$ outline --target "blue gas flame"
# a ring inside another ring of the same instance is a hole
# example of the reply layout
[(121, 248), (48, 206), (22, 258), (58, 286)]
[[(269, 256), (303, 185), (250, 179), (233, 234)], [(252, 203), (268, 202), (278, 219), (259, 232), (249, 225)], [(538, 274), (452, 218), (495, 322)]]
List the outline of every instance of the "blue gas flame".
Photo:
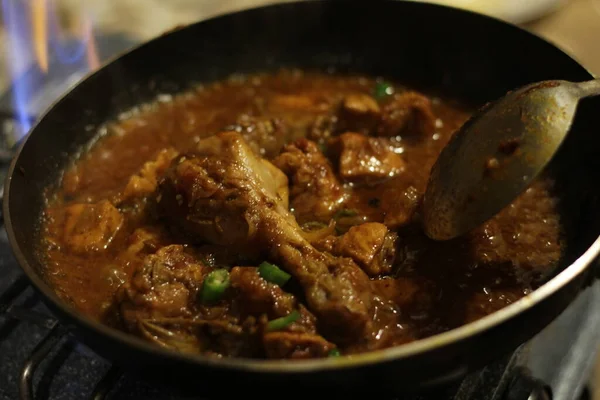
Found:
[[(2, 9), (5, 20), (5, 25), (8, 35), (8, 42), (10, 54), (8, 62), (12, 77), (15, 78), (24, 72), (29, 64), (32, 57), (32, 42), (30, 24), (27, 18), (28, 14), (27, 6), (28, 2), (24, 2), (11, 0), (2, 0)], [(17, 114), (17, 118), (23, 132), (28, 132), (31, 127), (31, 117), (27, 111), (28, 100), (33, 92), (32, 84), (26, 79), (20, 79), (16, 78), (14, 82), (13, 89), (13, 105)]]
[[(86, 57), (91, 35), (82, 34), (77, 37), (64, 38), (60, 33), (61, 26), (57, 14), (52, 6), (53, 2), (49, 0), (46, 18), (48, 23), (47, 45), (49, 50), (48, 71), (42, 71), (37, 65), (34, 53), (35, 45), (32, 33), (31, 2), (20, 0), (2, 0), (2, 8), (10, 53), (8, 64), (13, 81), (12, 93), (13, 105), (19, 125), (19, 135), (25, 135), (31, 129), (33, 120), (41, 110), (39, 108), (50, 104), (40, 104), (40, 98), (41, 90), (47, 95), (59, 97), (73, 82), (72, 77), (79, 78), (90, 69)], [(33, 67), (36, 71), (37, 76), (45, 76), (47, 81), (32, 79), (30, 73)], [(52, 84), (45, 86), (50, 80)]]
[(63, 41), (59, 39), (58, 30), (60, 29), (60, 25), (58, 21), (57, 13), (51, 11), (50, 16), (50, 45), (56, 58), (60, 63), (68, 65), (76, 64), (83, 60), (84, 60), (88, 43), (86, 39), (84, 38), (80, 40), (68, 41)]

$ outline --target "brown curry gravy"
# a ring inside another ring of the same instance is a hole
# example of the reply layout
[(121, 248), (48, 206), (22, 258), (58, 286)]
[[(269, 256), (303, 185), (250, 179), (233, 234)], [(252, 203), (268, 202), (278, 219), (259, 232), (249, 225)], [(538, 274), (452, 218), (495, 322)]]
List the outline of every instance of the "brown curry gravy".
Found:
[[(148, 225), (160, 231), (169, 241), (169, 234), (160, 224), (146, 217), (125, 217), (125, 224), (105, 251), (80, 255), (69, 252), (62, 237), (64, 210), (67, 205), (79, 202), (90, 203), (111, 198), (123, 190), (129, 178), (147, 161), (153, 159), (161, 149), (171, 146), (183, 152), (201, 138), (210, 135), (231, 124), (242, 114), (280, 117), (290, 128), (288, 141), (304, 135), (309, 125), (317, 116), (326, 114), (340, 97), (353, 92), (372, 93), (376, 80), (366, 77), (283, 71), (278, 73), (233, 77), (225, 81), (202, 86), (193, 91), (170, 98), (166, 97), (125, 115), (118, 121), (107, 125), (100, 133), (102, 137), (67, 170), (58, 189), (49, 194), (49, 204), (43, 218), (43, 239), (39, 250), (46, 267), (46, 277), (61, 297), (83, 313), (107, 323), (119, 325), (113, 306), (115, 292), (121, 283), (131, 278), (134, 263), (119, 258), (135, 228)], [(410, 325), (416, 337), (424, 337), (457, 327), (491, 313), (519, 299), (535, 288), (538, 277), (553, 267), (561, 255), (560, 228), (555, 199), (551, 194), (551, 180), (543, 179), (538, 181), (514, 203), (491, 221), (468, 236), (448, 242), (433, 242), (425, 237), (416, 223), (406, 225), (399, 230), (398, 254), (393, 276), (380, 277), (378, 285), (395, 299), (401, 311), (403, 324)], [(372, 187), (354, 187), (348, 184), (345, 190), (352, 194), (345, 207), (356, 210), (355, 218), (364, 221), (382, 221), (388, 208), (412, 190), (418, 194), (423, 192), (433, 162), (451, 135), (469, 117), (469, 111), (455, 101), (431, 97), (436, 121), (435, 133), (429, 138), (399, 137), (395, 146), (407, 165), (404, 172)], [(301, 109), (272, 106), (274, 96), (305, 94), (318, 99), (312, 107)], [(396, 92), (404, 88), (396, 84)]]

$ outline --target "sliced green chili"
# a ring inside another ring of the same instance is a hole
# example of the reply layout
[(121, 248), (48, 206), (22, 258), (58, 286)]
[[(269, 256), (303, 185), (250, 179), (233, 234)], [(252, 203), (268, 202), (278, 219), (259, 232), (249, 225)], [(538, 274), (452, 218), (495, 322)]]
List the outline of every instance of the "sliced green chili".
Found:
[(341, 352), (337, 348), (333, 348), (333, 349), (329, 351), (328, 356), (331, 357), (337, 357), (341, 356)]
[(274, 331), (281, 330), (285, 328), (300, 318), (300, 314), (297, 310), (291, 311), (291, 313), (284, 317), (279, 318), (272, 320), (267, 323), (267, 331)]
[(283, 286), (291, 277), (291, 275), (282, 270), (275, 265), (271, 264), (267, 262), (264, 262), (259, 265), (258, 270), (260, 276), (267, 281), (278, 285)]
[(221, 299), (227, 289), (230, 285), (229, 272), (225, 269), (218, 269), (209, 273), (204, 280), (200, 294), (202, 303), (212, 303)]
[(377, 82), (374, 89), (374, 97), (378, 100), (380, 100), (388, 96), (393, 94), (394, 92), (393, 86), (389, 83), (384, 81), (380, 81), (382, 82)]
[(316, 230), (326, 228), (328, 225), (322, 222), (316, 221), (311, 221), (307, 222), (302, 225), (302, 229), (306, 231)]

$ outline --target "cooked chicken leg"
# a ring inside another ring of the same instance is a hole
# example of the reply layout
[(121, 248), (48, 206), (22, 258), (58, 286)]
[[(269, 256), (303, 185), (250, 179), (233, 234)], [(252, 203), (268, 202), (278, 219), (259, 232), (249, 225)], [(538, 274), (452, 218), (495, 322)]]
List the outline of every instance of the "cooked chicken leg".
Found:
[(232, 251), (260, 255), (278, 264), (295, 277), (304, 289), (309, 308), (319, 316), (329, 337), (358, 339), (372, 336), (375, 309), (382, 309), (375, 304), (381, 302), (374, 293), (367, 275), (349, 258), (339, 258), (317, 251), (301, 235), (301, 229), (287, 208), (287, 180), (284, 174), (269, 162), (258, 157), (250, 148), (238, 132), (223, 132), (200, 142), (194, 152), (176, 158), (159, 185), (158, 206), (160, 214), (192, 236), (211, 243), (231, 245)]

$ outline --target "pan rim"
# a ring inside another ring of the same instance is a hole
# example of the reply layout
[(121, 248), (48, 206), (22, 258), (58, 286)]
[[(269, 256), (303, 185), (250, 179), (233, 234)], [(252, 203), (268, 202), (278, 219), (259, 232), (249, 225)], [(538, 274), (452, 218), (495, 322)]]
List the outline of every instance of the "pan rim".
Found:
[[(3, 212), (5, 227), (10, 245), (18, 264), (34, 287), (57, 309), (71, 318), (86, 329), (133, 348), (137, 351), (166, 358), (173, 361), (203, 365), (210, 368), (264, 373), (287, 374), (308, 373), (364, 367), (373, 364), (407, 358), (431, 351), (437, 350), (451, 343), (458, 342), (483, 333), (513, 318), (552, 295), (582, 274), (600, 253), (600, 234), (595, 240), (576, 260), (543, 285), (517, 301), (497, 311), (478, 320), (439, 334), (394, 347), (369, 352), (348, 357), (302, 360), (291, 362), (284, 360), (264, 360), (240, 358), (216, 359), (200, 355), (187, 354), (159, 347), (132, 335), (109, 327), (79, 312), (58, 297), (56, 293), (29, 262), (18, 241), (15, 236), (9, 204), (12, 193), (11, 184), (21, 153), (40, 123), (71, 91), (58, 98), (43, 114), (23, 140), (10, 163), (4, 186)], [(477, 18), (492, 20), (511, 27), (550, 45), (564, 54), (586, 71), (591, 78), (595, 77), (573, 56), (552, 42), (516, 25), (488, 16), (452, 7), (435, 4), (408, 2), (414, 7), (446, 8), (462, 13), (474, 14)], [(268, 8), (285, 7), (322, 1), (324, 0), (312, 0), (270, 4), (216, 15), (191, 25), (226, 17), (235, 14)], [(149, 44), (165, 35), (163, 34), (110, 58), (98, 69), (86, 75), (78, 85), (86, 81), (105, 67), (119, 58)], [(185, 27), (179, 27), (166, 32), (167, 35)], [(384, 0), (390, 3), (402, 4), (393, 0)]]

